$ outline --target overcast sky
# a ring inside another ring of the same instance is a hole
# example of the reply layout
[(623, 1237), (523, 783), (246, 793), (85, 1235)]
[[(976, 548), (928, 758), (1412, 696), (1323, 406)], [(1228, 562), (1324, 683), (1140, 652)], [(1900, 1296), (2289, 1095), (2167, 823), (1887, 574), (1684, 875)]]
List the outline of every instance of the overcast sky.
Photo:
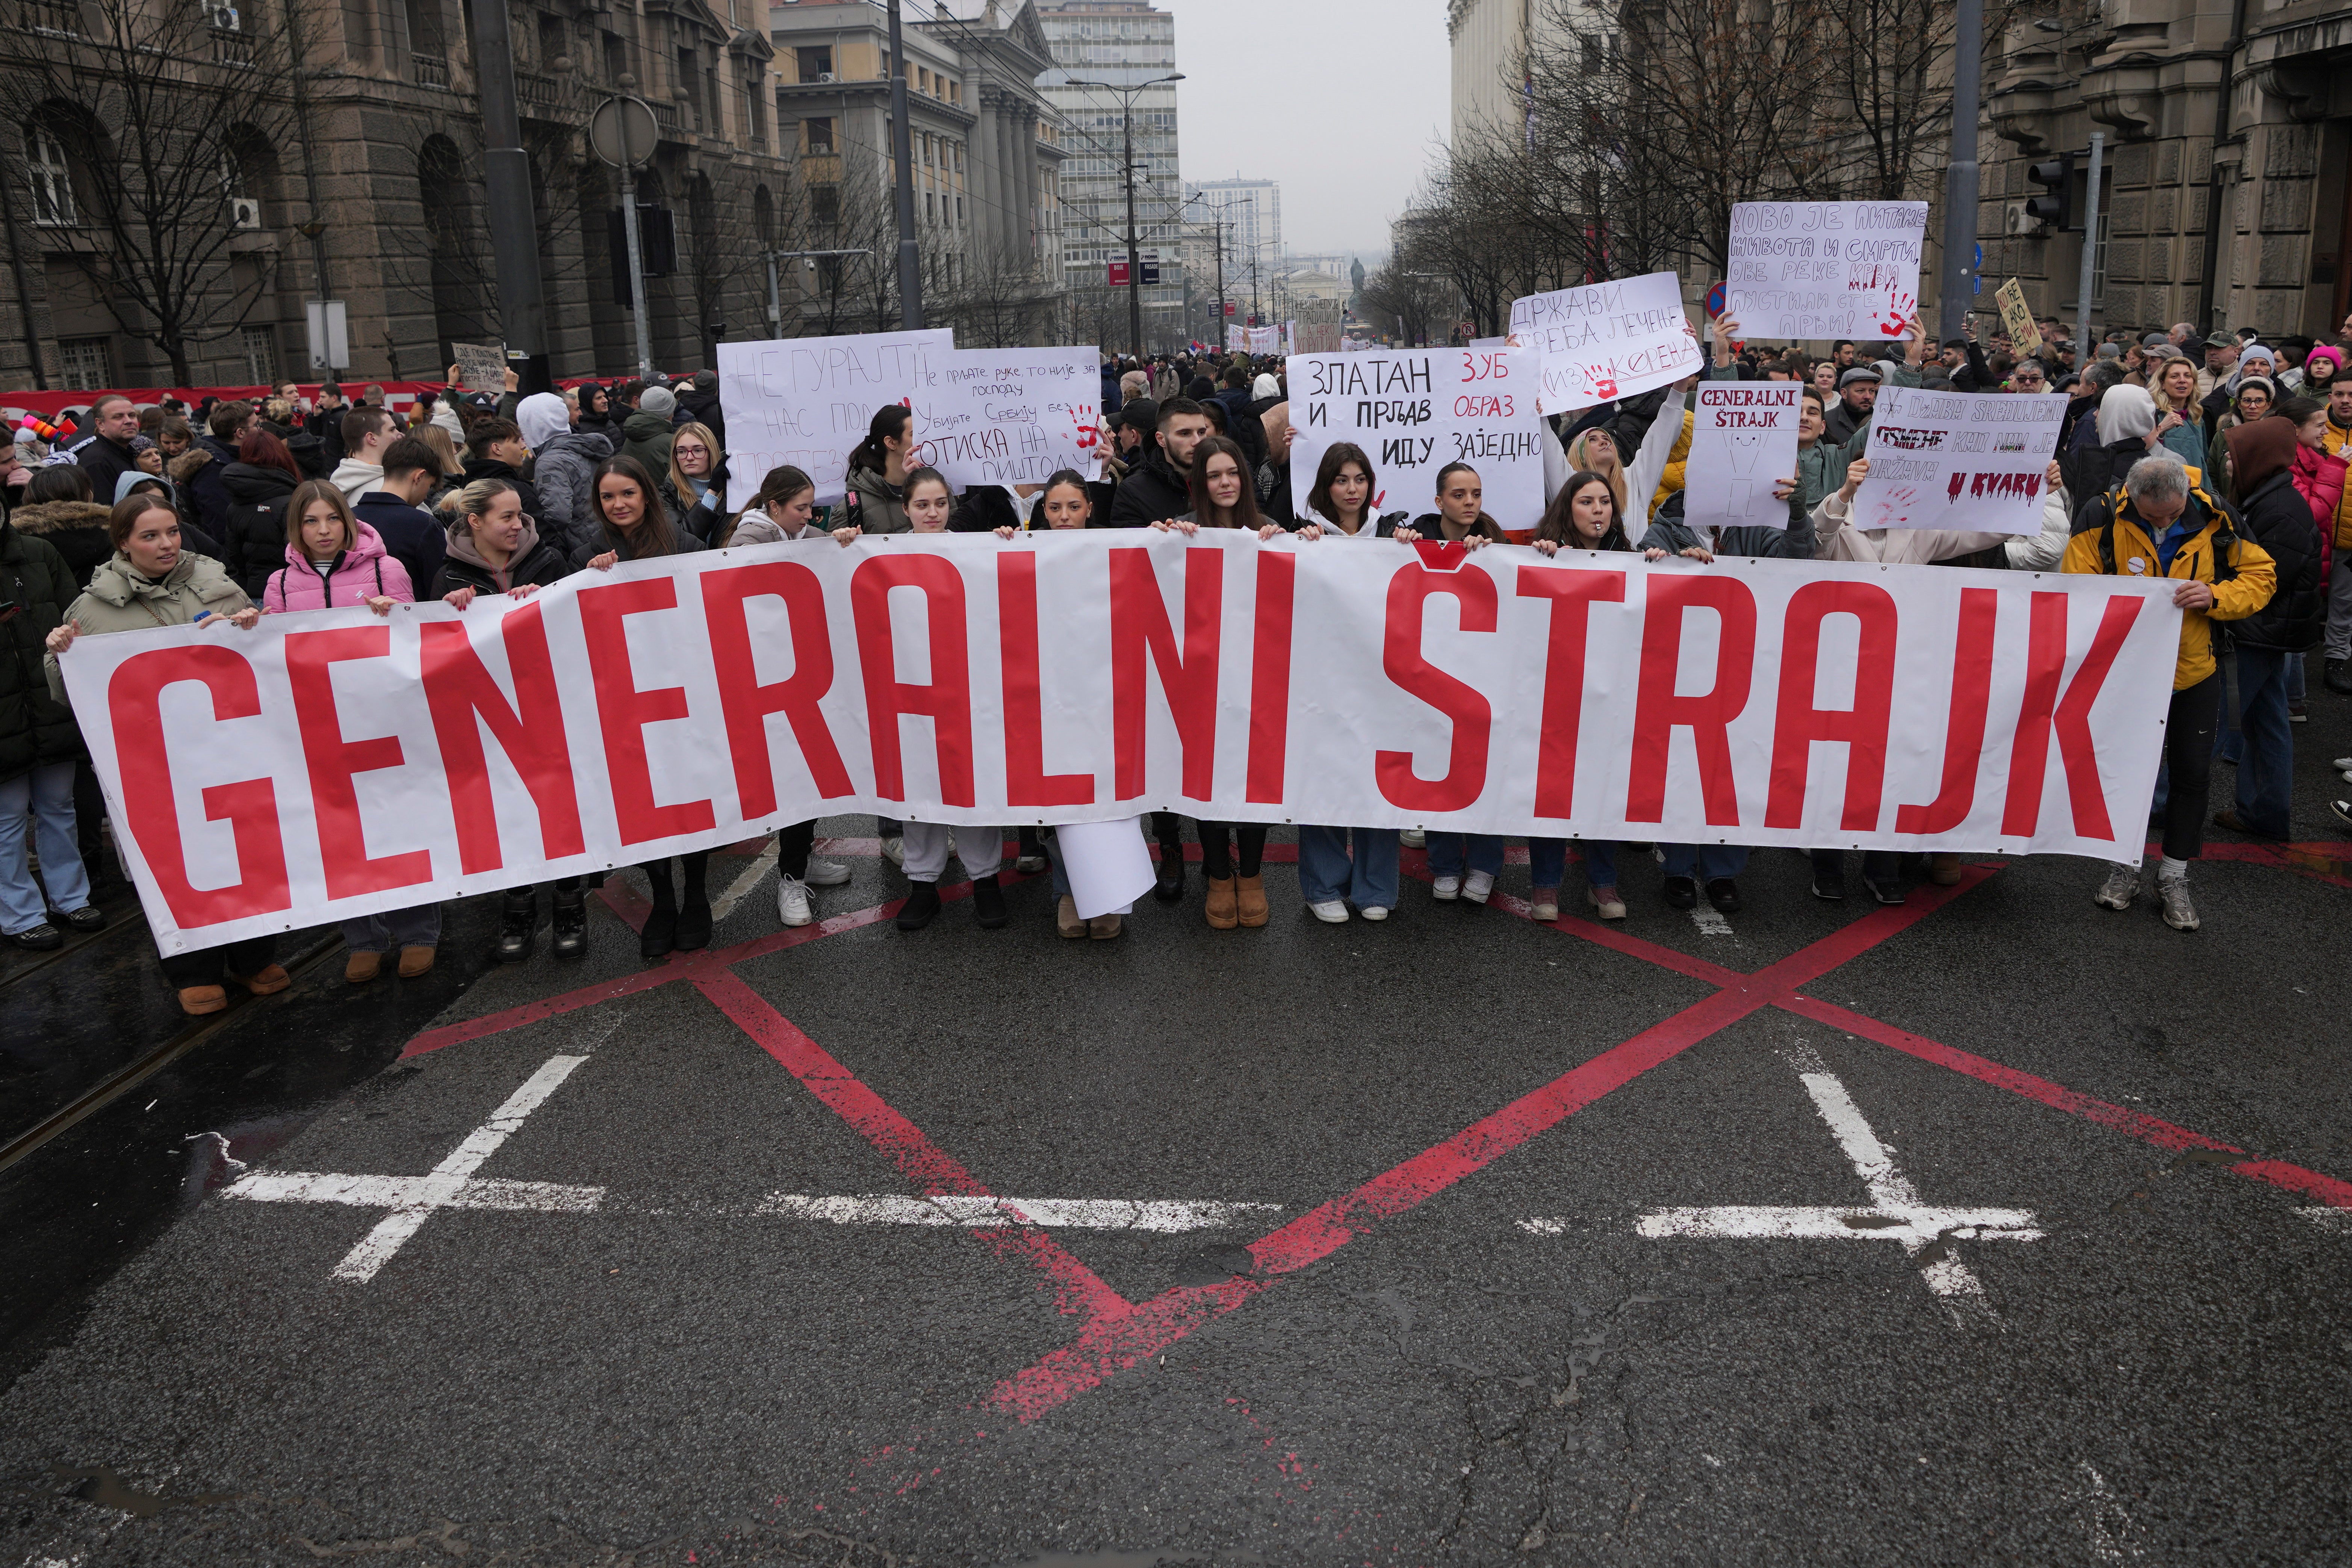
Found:
[(1402, 210), (1449, 119), (1449, 52), (1443, 0), (1155, 0), (1176, 18), (1177, 67), (1188, 79), (1180, 85), (1180, 157), (1184, 179), (1263, 177), (1281, 183), (1285, 242), (1295, 251), (1386, 250), (1389, 221)]

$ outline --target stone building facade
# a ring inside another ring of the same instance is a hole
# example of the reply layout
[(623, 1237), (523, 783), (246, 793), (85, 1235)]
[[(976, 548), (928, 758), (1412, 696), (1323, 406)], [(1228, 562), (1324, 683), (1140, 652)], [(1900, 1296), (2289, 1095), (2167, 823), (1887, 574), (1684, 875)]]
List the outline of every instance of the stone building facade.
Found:
[[(123, 325), (140, 304), (88, 258), (121, 242), (85, 197), (100, 186), (42, 126), (43, 116), (115, 112), (104, 41), (141, 0), (26, 0), (0, 19), (0, 94), (17, 123), (0, 127), (8, 162), (8, 266), (0, 268), (0, 387), (202, 385), (320, 379), (308, 359), (305, 301), (320, 294), (346, 302), (350, 323), (346, 381), (437, 379), (454, 342), (500, 342), (481, 179), (483, 151), (469, 13), (461, 0), (363, 0), (287, 12), (284, 0), (208, 5), (174, 42), (200, 91), (206, 63), (247, 49), (285, 62), (244, 100), (272, 129), (240, 150), (219, 179), (238, 231), (218, 248), (216, 279), (205, 285), (220, 305), (189, 345), (184, 383), (156, 346)], [(614, 173), (589, 152), (583, 130), (596, 103), (625, 90), (648, 100), (661, 132), (656, 157), (638, 176), (638, 201), (675, 233), (676, 268), (646, 287), (654, 362), (666, 372), (709, 364), (715, 335), (765, 336), (764, 248), (785, 243), (798, 208), (764, 0), (509, 0), (516, 84), (532, 174), (553, 372), (559, 376), (633, 372), (636, 349), (612, 251), (619, 204)], [(82, 74), (57, 101), (27, 107), (5, 81), (28, 79), (32, 50), (79, 57)]]
[(1986, 46), (1981, 233), (1987, 297), (2002, 278), (2019, 277), (2036, 312), (2074, 319), (2083, 234), (2050, 231), (2027, 215), (2024, 204), (2045, 189), (2028, 179), (2030, 166), (2075, 153), (2069, 206), (2081, 226), (2090, 133), (2105, 134), (2102, 194), (2090, 230), (2095, 241), (2094, 321), (2103, 327), (2154, 328), (2189, 321), (2203, 330), (2254, 328), (2264, 336), (2335, 337), (2352, 307), (2352, 6), (2340, 0), (2071, 0), (2048, 16), (2025, 16)]

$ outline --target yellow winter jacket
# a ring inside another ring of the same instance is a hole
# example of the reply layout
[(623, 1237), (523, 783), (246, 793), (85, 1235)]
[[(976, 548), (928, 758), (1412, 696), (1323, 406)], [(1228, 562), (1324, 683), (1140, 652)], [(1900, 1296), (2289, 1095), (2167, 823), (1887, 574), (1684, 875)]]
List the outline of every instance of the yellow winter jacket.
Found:
[(1671, 447), (1659, 487), (1652, 499), (1649, 510), (1650, 515), (1654, 516), (1667, 498), (1685, 488), (1687, 459), (1695, 428), (1695, 412), (1686, 409), (1683, 414), (1680, 435)]
[[(2270, 601), (2277, 586), (2273, 560), (2257, 543), (2232, 531), (2234, 543), (2226, 547), (2227, 559), (2235, 567), (2235, 577), (2217, 582), (2214, 574), (2215, 534), (2227, 519), (2201, 489), (2192, 488), (2189, 505), (2203, 521), (2195, 532), (2182, 542), (2166, 575), (2172, 579), (2202, 581), (2213, 585), (2214, 605), (2210, 611), (2187, 609), (2183, 616), (2173, 689), (2182, 690), (2215, 674), (2210, 621), (2237, 621), (2257, 613)], [(2154, 575), (2159, 557), (2156, 543), (2120, 490), (2114, 492), (2112, 575)], [(2108, 529), (2104, 525), (2074, 534), (2062, 563), (2063, 572), (2098, 574), (2110, 571), (2102, 559), (2101, 542)]]
[[(2336, 550), (2352, 549), (2352, 485), (2347, 485), (2344, 496), (2340, 498), (2335, 516), (2333, 545)], [(2323, 445), (2327, 454), (2352, 457), (2352, 433), (2336, 426), (2331, 417), (2323, 424)]]

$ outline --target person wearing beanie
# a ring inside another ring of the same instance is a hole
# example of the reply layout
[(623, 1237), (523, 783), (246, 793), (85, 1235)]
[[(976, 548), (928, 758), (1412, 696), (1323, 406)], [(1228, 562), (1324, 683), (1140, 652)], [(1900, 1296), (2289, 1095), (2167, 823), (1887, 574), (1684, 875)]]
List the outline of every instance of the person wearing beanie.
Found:
[(676, 395), (666, 386), (646, 386), (639, 399), (637, 408), (622, 425), (623, 444), (619, 455), (635, 458), (652, 474), (667, 471), (674, 428), (672, 417), (677, 406)]
[(725, 450), (726, 430), (715, 371), (705, 370), (695, 373), (688, 389), (676, 394), (677, 405), (673, 421), (674, 426), (698, 422), (709, 429), (720, 454)]

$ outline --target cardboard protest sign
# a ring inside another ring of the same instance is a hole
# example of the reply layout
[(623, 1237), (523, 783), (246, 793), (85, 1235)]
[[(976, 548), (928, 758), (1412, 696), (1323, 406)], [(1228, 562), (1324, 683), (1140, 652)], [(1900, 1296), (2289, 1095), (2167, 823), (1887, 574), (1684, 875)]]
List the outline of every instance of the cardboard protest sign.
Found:
[(1341, 351), (1342, 305), (1339, 300), (1311, 300), (1303, 302), (1294, 326), (1292, 353), (1335, 353)]
[(1096, 466), (1101, 355), (1095, 348), (950, 350), (928, 356), (918, 371), (910, 405), (918, 443), (910, 463), (937, 467), (959, 490), (972, 485), (1040, 484), (1064, 468), (1091, 473)]
[(1674, 272), (1658, 272), (1637, 278), (1551, 291), (1515, 300), (1510, 314), (1511, 331), (1522, 347), (1534, 352), (1539, 381), (1538, 413), (1570, 412), (1667, 385), (1702, 369), (1705, 358), (1683, 310), (1680, 280)]
[(507, 359), (504, 348), (499, 345), (482, 345), (453, 342), (451, 346), (461, 385), (468, 392), (484, 392), (495, 395), (504, 392)]
[(2046, 476), (2068, 401), (2066, 395), (1968, 394), (1891, 386), (1879, 392), (1864, 452), (1872, 470), (1854, 498), (1854, 528), (1929, 528), (2020, 534), (2039, 532)]
[(874, 413), (884, 404), (910, 402), (919, 374), (932, 354), (953, 351), (951, 330), (937, 330), (719, 344), (718, 363), (722, 414), (728, 429), (729, 508), (748, 506), (771, 468), (790, 464), (812, 477), (820, 503), (844, 497), (848, 455), (864, 440)]
[(1916, 309), (1927, 207), (1925, 202), (1738, 203), (1732, 210), (1725, 308), (1746, 337), (1765, 340), (1895, 340)]
[(1774, 482), (1795, 475), (1802, 388), (1797, 383), (1702, 381), (1695, 392), (1693, 436), (1685, 468), (1685, 517), (1693, 527), (1788, 526), (1788, 502), (1774, 497)]
[(1293, 356), (1286, 362), (1294, 441), (1290, 455), (1292, 494), (1302, 503), (1311, 489), (1325, 449), (1338, 442), (1353, 442), (1374, 464), (1373, 510), (1431, 510), (1438, 471), (1450, 462), (1466, 462), (1480, 474), (1485, 510), (1506, 529), (1530, 530), (1539, 520), (1545, 501), (1533, 355), (1525, 350), (1409, 349)]
[(2021, 356), (2032, 353), (2041, 346), (2041, 335), (2019, 280), (2013, 278), (2002, 283), (1996, 290), (1996, 298), (2005, 330), (2010, 337), (2013, 354)]

